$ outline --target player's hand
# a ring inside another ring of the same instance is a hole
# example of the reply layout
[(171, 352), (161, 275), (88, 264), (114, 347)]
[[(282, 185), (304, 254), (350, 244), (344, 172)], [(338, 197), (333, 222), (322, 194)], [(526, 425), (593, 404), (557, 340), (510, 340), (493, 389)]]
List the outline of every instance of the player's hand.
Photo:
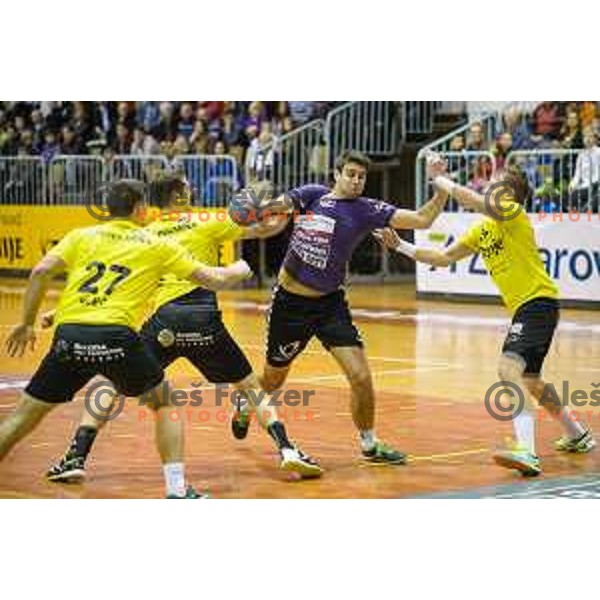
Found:
[(232, 276), (233, 276), (240, 280), (249, 279), (253, 274), (251, 269), (248, 263), (244, 260), (238, 260), (230, 265), (228, 268)]
[(426, 171), (427, 177), (431, 180), (438, 176), (444, 175), (447, 173), (448, 165), (447, 161), (443, 157), (438, 154), (434, 152), (428, 152), (426, 155)]
[(6, 350), (9, 356), (14, 357), (22, 357), (28, 345), (29, 345), (31, 350), (34, 350), (35, 346), (36, 335), (33, 327), (25, 324), (21, 324), (14, 327), (9, 334), (6, 343)]
[(41, 325), (42, 329), (47, 329), (52, 327), (54, 323), (54, 319), (56, 311), (57, 310), (52, 310), (46, 312), (42, 314), (41, 319)]
[(390, 249), (395, 250), (400, 246), (401, 242), (401, 238), (395, 230), (391, 228), (386, 228), (384, 229), (374, 230), (373, 235), (382, 245)]

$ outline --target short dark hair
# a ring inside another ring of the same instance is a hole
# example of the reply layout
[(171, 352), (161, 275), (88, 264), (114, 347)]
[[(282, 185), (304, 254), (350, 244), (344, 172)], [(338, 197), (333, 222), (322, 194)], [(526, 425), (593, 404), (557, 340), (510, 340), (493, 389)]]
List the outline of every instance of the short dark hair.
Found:
[(504, 177), (506, 181), (513, 191), (515, 199), (519, 204), (525, 205), (532, 197), (533, 193), (526, 173), (519, 165), (510, 165), (506, 170)]
[(145, 187), (142, 182), (134, 179), (121, 179), (107, 184), (104, 189), (106, 193), (106, 206), (111, 216), (116, 217), (128, 217), (132, 215), (136, 204), (144, 201), (145, 197)]
[(185, 188), (185, 174), (181, 171), (160, 171), (149, 185), (149, 203), (160, 208), (165, 208), (169, 206), (173, 191), (182, 192)]
[(336, 158), (335, 165), (335, 170), (340, 172), (343, 170), (344, 166), (350, 163), (354, 163), (359, 165), (363, 167), (367, 170), (369, 169), (371, 162), (369, 158), (364, 154), (358, 151), (354, 150), (345, 150)]

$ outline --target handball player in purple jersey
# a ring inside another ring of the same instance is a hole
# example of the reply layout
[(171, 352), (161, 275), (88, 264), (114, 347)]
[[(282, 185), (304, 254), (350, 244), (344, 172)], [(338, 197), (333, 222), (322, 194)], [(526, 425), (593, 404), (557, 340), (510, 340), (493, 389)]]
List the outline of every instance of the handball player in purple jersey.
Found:
[(268, 329), (267, 360), (262, 379), (263, 388), (270, 393), (284, 384), (293, 361), (299, 356), (314, 335), (338, 362), (351, 387), (351, 410), (353, 421), (359, 433), (363, 457), (371, 462), (404, 464), (407, 456), (378, 440), (374, 432), (375, 398), (371, 374), (358, 330), (354, 325), (346, 299), (344, 286), (348, 264), (355, 249), (364, 238), (375, 230), (387, 227), (399, 229), (428, 229), (444, 207), (448, 195), (440, 191), (427, 203), (417, 211), (400, 209), (388, 203), (362, 196), (370, 160), (357, 151), (346, 151), (337, 158), (334, 171), (335, 183), (333, 189), (318, 185), (308, 185), (291, 190), (277, 200), (279, 204), (291, 201), (296, 212), (293, 232), (274, 292), (269, 312)]

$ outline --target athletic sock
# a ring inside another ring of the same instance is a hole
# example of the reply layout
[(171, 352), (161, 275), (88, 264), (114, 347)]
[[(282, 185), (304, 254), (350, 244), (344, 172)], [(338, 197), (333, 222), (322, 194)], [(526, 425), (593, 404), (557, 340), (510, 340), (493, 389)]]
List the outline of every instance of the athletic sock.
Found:
[(288, 439), (284, 424), (280, 421), (275, 421), (266, 428), (269, 434), (275, 442), (279, 450), (286, 448), (293, 448), (293, 446), (289, 439)]
[(568, 438), (572, 440), (580, 438), (586, 433), (587, 429), (582, 424), (579, 419), (574, 419), (570, 418), (573, 411), (566, 407), (563, 407), (560, 413), (560, 419)]
[(80, 426), (77, 430), (66, 457), (67, 459), (74, 458), (81, 458), (85, 461), (90, 453), (98, 431), (95, 427), (87, 426)]
[(360, 436), (362, 449), (367, 452), (371, 450), (375, 447), (376, 443), (376, 438), (374, 434), (373, 430), (364, 430), (360, 432)]
[(166, 492), (167, 496), (173, 495), (179, 497), (184, 497), (186, 492), (184, 473), (184, 463), (168, 463), (163, 465), (163, 470), (165, 481)]
[(535, 456), (535, 419), (533, 414), (525, 408), (521, 413), (515, 416), (512, 422), (516, 439), (519, 445), (527, 452)]

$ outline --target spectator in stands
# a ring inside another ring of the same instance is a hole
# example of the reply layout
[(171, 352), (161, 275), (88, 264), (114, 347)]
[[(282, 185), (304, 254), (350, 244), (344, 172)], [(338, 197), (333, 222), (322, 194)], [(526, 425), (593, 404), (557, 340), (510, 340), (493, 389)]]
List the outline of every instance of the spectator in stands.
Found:
[(294, 126), (298, 127), (310, 121), (313, 117), (315, 109), (315, 102), (309, 101), (289, 101), (288, 103), (290, 115)]
[(516, 150), (521, 150), (528, 149), (533, 147), (533, 143), (531, 138), (532, 134), (532, 130), (530, 118), (527, 114), (522, 114), (517, 107), (510, 107), (503, 115), (503, 120), (504, 130), (510, 133), (512, 137), (512, 147)]
[(462, 152), (465, 148), (465, 143), (464, 136), (460, 135), (456, 135), (451, 141), (448, 149), (452, 152)]
[(242, 139), (242, 128), (241, 119), (235, 117), (233, 110), (226, 110), (223, 115), (220, 127), (222, 138), (226, 146), (230, 147), (237, 147), (241, 145)]
[[(178, 135), (183, 135), (188, 141), (194, 130), (195, 119), (193, 105), (189, 102), (183, 102), (180, 107), (178, 124), (177, 125), (177, 131)], [(205, 109), (199, 109), (199, 111)]]
[(495, 160), (495, 166), (497, 170), (504, 170), (505, 165), (508, 154), (511, 152), (513, 144), (512, 134), (508, 132), (504, 132), (498, 136), (497, 140), (492, 150)]
[(135, 114), (130, 102), (122, 101), (117, 104), (117, 125), (120, 124), (124, 126), (129, 132), (136, 126), (135, 119)]
[(41, 148), (40, 154), (45, 163), (49, 163), (56, 155), (60, 153), (60, 146), (56, 134), (53, 130), (47, 130), (44, 135), (44, 142)]
[(5, 127), (0, 133), (0, 154), (7, 156), (16, 155), (18, 150), (18, 140), (16, 132), (13, 125), (10, 123), (5, 126)]
[(136, 127), (133, 132), (133, 136), (130, 151), (131, 155), (138, 155), (138, 156), (146, 154), (145, 149), (145, 139), (146, 135), (144, 131), (138, 127)]
[(158, 104), (156, 101), (137, 102), (137, 123), (144, 131), (148, 132), (156, 128), (160, 122), (160, 112)]
[(116, 127), (116, 136), (114, 141), (111, 146), (115, 153), (121, 155), (130, 153), (131, 143), (131, 138), (130, 131), (123, 122), (119, 122)]
[(574, 149), (583, 147), (583, 137), (579, 121), (579, 117), (576, 110), (570, 110), (567, 114), (565, 122), (560, 132), (560, 143), (563, 148)]
[(253, 139), (257, 137), (260, 131), (264, 117), (264, 107), (262, 101), (253, 101), (248, 108), (248, 115), (245, 120), (244, 127), (245, 133), (249, 143), (251, 143)]
[(96, 136), (105, 140), (112, 140), (114, 135), (114, 130), (117, 119), (117, 112), (114, 107), (114, 103), (102, 101), (97, 103), (94, 119), (95, 131)]
[(159, 124), (157, 126), (153, 131), (153, 133), (158, 140), (166, 140), (170, 141), (174, 138), (176, 129), (175, 124), (174, 107), (172, 102), (161, 102), (159, 106), (160, 116)]
[(231, 160), (225, 160), (221, 158), (229, 152), (223, 140), (217, 140), (214, 146), (214, 159), (211, 158), (208, 166), (207, 177), (203, 197), (206, 206), (223, 205), (227, 198), (231, 197), (231, 193), (239, 188), (239, 183), (236, 178), (236, 174), (234, 166)]
[(269, 123), (264, 123), (262, 127), (260, 135), (252, 140), (251, 144), (246, 153), (246, 170), (248, 181), (265, 180), (271, 180), (274, 163), (274, 137)]
[(579, 110), (579, 119), (582, 130), (584, 130), (592, 125), (597, 116), (598, 107), (596, 102), (590, 101), (584, 101), (580, 103)]
[(175, 155), (184, 155), (189, 153), (190, 147), (188, 139), (183, 133), (177, 134), (177, 136), (173, 145), (174, 149)]
[(584, 139), (585, 149), (578, 154), (574, 176), (569, 184), (569, 191), (571, 194), (571, 204), (576, 206), (582, 210), (590, 209), (598, 212), (598, 202), (600, 178), (600, 149), (597, 145), (597, 139), (592, 129), (589, 128), (585, 130)]
[(466, 149), (469, 151), (483, 151), (487, 150), (487, 145), (482, 124), (477, 121), (470, 126), (469, 130), (468, 141)]
[(205, 117), (208, 122), (219, 120), (222, 116), (225, 109), (225, 101), (205, 101), (200, 103), (200, 107), (204, 110)]
[(538, 142), (544, 140), (555, 140), (560, 130), (560, 119), (559, 108), (556, 102), (545, 101), (536, 108), (533, 115), (533, 129), (534, 141)]
[(492, 172), (490, 161), (485, 157), (480, 157), (473, 161), (472, 160), (473, 168), (473, 172), (467, 185), (472, 189), (479, 193), (483, 193), (488, 186), (491, 178)]
[(14, 126), (16, 133), (20, 136), (23, 131), (25, 130), (26, 126), (25, 118), (21, 115), (17, 115), (14, 119)]
[(93, 126), (91, 117), (88, 113), (90, 103), (78, 101), (73, 103), (73, 112), (70, 124), (74, 131), (76, 136), (81, 143), (84, 144), (92, 138), (93, 130)]
[(34, 146), (41, 149), (44, 139), (44, 134), (46, 128), (43, 115), (39, 109), (34, 109), (31, 114), (31, 124), (34, 140)]
[(26, 129), (22, 131), (20, 138), (19, 148), (18, 152), (22, 155), (30, 155), (32, 156), (37, 154), (37, 148), (34, 147), (34, 137), (33, 133), (30, 129)]
[(80, 139), (78, 139), (73, 128), (68, 125), (64, 125), (61, 131), (62, 140), (61, 141), (61, 153), (68, 155), (76, 155), (85, 154), (85, 146)]
[(310, 150), (309, 165), (309, 172), (311, 175), (311, 180), (321, 184), (327, 184), (328, 168), (328, 155), (327, 148), (324, 137), (320, 136), (317, 144)]

